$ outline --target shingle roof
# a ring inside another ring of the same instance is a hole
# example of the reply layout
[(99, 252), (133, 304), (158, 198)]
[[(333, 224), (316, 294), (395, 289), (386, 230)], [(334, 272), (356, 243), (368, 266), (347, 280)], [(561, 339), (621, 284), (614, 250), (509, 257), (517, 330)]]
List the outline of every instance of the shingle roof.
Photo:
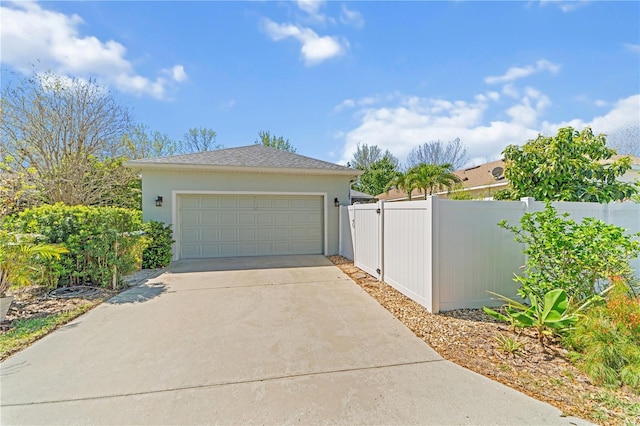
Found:
[(330, 174), (350, 174), (354, 176), (361, 174), (358, 170), (289, 152), (257, 144), (253, 145), (165, 157), (128, 161), (127, 166), (135, 168), (197, 168), (248, 171), (246, 170), (265, 171), (300, 172)]
[[(452, 172), (460, 178), (462, 188), (466, 189), (475, 188), (483, 186), (504, 186), (507, 182), (501, 172), (497, 179), (492, 173), (497, 167), (502, 168), (502, 173), (504, 170), (504, 160), (497, 160), (484, 164)], [(376, 198), (387, 200), (398, 200), (407, 198), (406, 192), (395, 189), (391, 189), (388, 193), (378, 194)], [(418, 189), (412, 190), (412, 199), (424, 199), (424, 193)]]
[[(477, 166), (459, 170), (452, 172), (461, 179), (461, 184), (462, 188), (467, 189), (486, 187), (494, 187), (498, 188), (507, 186), (508, 182), (503, 173), (505, 165), (503, 158)], [(387, 192), (382, 194), (376, 195), (376, 198), (384, 200), (402, 200), (407, 199), (407, 192), (396, 189), (391, 189)], [(640, 164), (640, 158), (626, 155), (613, 155), (610, 159), (601, 161), (604, 164), (608, 164), (623, 157), (631, 157), (632, 168), (637, 168)], [(412, 199), (424, 199), (424, 195), (419, 189), (415, 189), (412, 193)], [(496, 176), (492, 175), (495, 170)], [(501, 168), (501, 174), (498, 168)]]

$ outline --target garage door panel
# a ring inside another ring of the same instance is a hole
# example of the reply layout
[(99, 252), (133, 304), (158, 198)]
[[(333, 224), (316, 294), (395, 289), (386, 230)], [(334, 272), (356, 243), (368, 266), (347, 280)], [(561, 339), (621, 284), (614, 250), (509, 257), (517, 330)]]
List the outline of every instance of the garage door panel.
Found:
[(256, 230), (255, 228), (239, 228), (238, 231), (238, 239), (242, 241), (254, 241), (257, 239)]
[(200, 241), (204, 241), (219, 240), (220, 238), (220, 230), (216, 228), (202, 228), (200, 233), (200, 237), (199, 239)]
[(182, 199), (182, 204), (181, 204), (183, 209), (198, 208), (200, 207), (200, 198), (196, 197), (186, 197)]
[(308, 237), (310, 233), (308, 229), (304, 228), (292, 228), (290, 232), (290, 237), (293, 239), (303, 239)]
[(212, 245), (208, 244), (204, 244), (200, 247), (202, 247), (200, 254), (201, 254), (201, 257), (215, 257), (220, 256), (220, 248), (219, 244), (214, 244)]
[(200, 223), (200, 214), (197, 212), (192, 212), (186, 211), (188, 212), (183, 212), (181, 219), (181, 223), (183, 226), (194, 225), (199, 225)]
[(264, 228), (260, 227), (256, 229), (257, 237), (258, 239), (263, 240), (270, 240), (274, 238), (274, 229), (270, 228)]
[(220, 219), (219, 223), (224, 226), (233, 225), (237, 225), (238, 221), (238, 217), (237, 213), (233, 212), (221, 212), (220, 215)]
[(220, 197), (219, 200), (219, 207), (224, 209), (228, 209), (230, 208), (234, 209), (238, 207), (238, 201), (236, 197)]
[(238, 245), (238, 254), (241, 255), (253, 255), (258, 252), (258, 245), (256, 244), (240, 243)]
[(323, 198), (319, 196), (219, 195), (203, 195), (189, 194), (179, 198), (180, 258), (222, 257), (289, 254), (321, 254), (323, 246)]
[(255, 200), (256, 199), (244, 197), (246, 198), (239, 198), (237, 202), (237, 205), (239, 209), (253, 209), (255, 206)]
[(255, 202), (255, 207), (259, 209), (272, 209), (274, 206), (274, 200), (270, 198), (262, 197), (256, 197)]
[(222, 256), (229, 257), (238, 255), (238, 249), (237, 244), (221, 244), (220, 247), (220, 255)]
[(183, 258), (194, 258), (201, 257), (200, 246), (184, 245), (183, 245), (181, 250)]
[(289, 223), (289, 212), (278, 212), (274, 213), (274, 218), (273, 223), (276, 224), (285, 224)]
[(256, 212), (256, 222), (259, 224), (269, 224), (273, 223), (273, 219), (274, 215), (272, 213), (268, 212)]
[(255, 212), (251, 212), (245, 213), (246, 212), (242, 212), (238, 214), (237, 222), (241, 225), (252, 225), (256, 224), (256, 216)]
[(218, 209), (219, 207), (219, 201), (221, 201), (217, 198), (209, 197), (205, 197), (207, 198), (199, 198), (200, 202), (199, 201), (199, 206), (200, 208), (209, 209)]
[(290, 229), (288, 228), (274, 228), (273, 231), (273, 238), (276, 240), (285, 240), (289, 239), (290, 235)]

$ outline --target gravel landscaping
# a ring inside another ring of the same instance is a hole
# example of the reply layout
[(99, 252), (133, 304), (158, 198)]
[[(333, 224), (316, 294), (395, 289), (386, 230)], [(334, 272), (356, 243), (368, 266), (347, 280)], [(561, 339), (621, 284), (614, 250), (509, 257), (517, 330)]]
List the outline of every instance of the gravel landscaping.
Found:
[[(329, 259), (396, 317), (444, 358), (561, 409), (565, 414), (583, 418), (596, 423), (610, 425), (640, 424), (640, 397), (627, 388), (605, 389), (597, 386), (567, 360), (567, 351), (555, 340), (544, 351), (540, 346), (537, 339), (529, 329), (515, 334), (507, 324), (497, 322), (481, 310), (473, 309), (464, 309), (432, 314), (419, 304), (413, 301), (385, 283), (381, 282), (353, 265), (351, 261), (340, 256), (329, 256)], [(522, 347), (512, 353), (502, 350), (506, 346), (497, 339), (498, 334), (521, 343)]]

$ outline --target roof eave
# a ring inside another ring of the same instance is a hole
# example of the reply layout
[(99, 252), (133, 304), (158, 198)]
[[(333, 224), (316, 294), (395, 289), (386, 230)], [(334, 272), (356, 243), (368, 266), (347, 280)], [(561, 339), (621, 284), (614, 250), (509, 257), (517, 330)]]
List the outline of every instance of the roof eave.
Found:
[(135, 161), (129, 161), (124, 164), (127, 167), (138, 170), (172, 170), (176, 171), (180, 170), (197, 171), (244, 173), (284, 174), (303, 175), (327, 175), (355, 177), (361, 175), (364, 171), (353, 169), (334, 170), (330, 169), (298, 168), (251, 167), (247, 166), (226, 166), (199, 164), (158, 163), (153, 163), (139, 162)]

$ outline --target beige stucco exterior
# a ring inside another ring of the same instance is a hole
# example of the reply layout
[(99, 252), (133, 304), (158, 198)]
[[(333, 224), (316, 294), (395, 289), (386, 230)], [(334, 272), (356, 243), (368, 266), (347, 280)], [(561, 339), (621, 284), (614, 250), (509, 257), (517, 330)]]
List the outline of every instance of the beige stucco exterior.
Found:
[[(344, 174), (336, 175), (320, 175), (304, 174), (236, 172), (205, 170), (171, 169), (143, 169), (142, 174), (142, 202), (144, 220), (157, 220), (175, 226), (177, 218), (176, 202), (180, 194), (263, 194), (322, 195), (325, 201), (324, 222), (325, 241), (324, 250), (326, 255), (338, 254), (339, 230), (339, 209), (333, 204), (336, 197), (342, 205), (349, 205), (349, 189), (351, 177)], [(157, 207), (155, 200), (160, 195), (163, 199), (162, 207)]]

